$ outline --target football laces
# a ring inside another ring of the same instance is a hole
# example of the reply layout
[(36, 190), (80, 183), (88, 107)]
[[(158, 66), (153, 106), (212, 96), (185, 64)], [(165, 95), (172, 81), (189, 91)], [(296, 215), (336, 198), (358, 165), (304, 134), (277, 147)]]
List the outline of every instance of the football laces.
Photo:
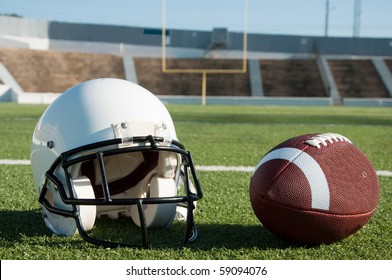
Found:
[(332, 143), (341, 141), (344, 142), (352, 143), (348, 138), (339, 134), (333, 133), (323, 133), (314, 136), (304, 142), (307, 144), (314, 147), (321, 148), (321, 145), (326, 146), (329, 144), (334, 144)]

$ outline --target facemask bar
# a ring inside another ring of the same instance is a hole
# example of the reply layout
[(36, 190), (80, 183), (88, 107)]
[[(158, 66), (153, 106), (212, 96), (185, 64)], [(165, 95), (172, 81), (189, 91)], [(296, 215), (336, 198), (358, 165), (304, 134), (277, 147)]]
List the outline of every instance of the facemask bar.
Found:
[[(143, 137), (133, 137), (131, 143), (136, 145), (128, 145), (120, 149), (117, 147), (124, 143), (123, 139), (116, 139), (99, 142), (80, 147), (61, 154), (55, 161), (47, 172), (45, 181), (39, 197), (39, 202), (51, 213), (75, 219), (76, 225), (80, 235), (88, 242), (106, 247), (140, 247), (140, 246), (113, 242), (97, 239), (91, 236), (83, 227), (79, 211), (77, 205), (137, 205), (138, 213), (141, 222), (140, 225), (142, 236), (141, 247), (148, 248), (151, 247), (148, 235), (144, 206), (149, 204), (168, 203), (185, 204), (187, 208), (187, 216), (184, 235), (182, 243), (186, 244), (193, 241), (197, 238), (198, 232), (194, 223), (193, 212), (195, 208), (194, 202), (202, 198), (202, 191), (196, 173), (191, 155), (180, 142), (171, 139), (169, 144), (167, 138), (151, 136)], [(183, 168), (181, 172), (184, 179), (184, 187), (187, 195), (172, 197), (132, 198), (113, 198), (110, 192), (103, 159), (106, 156), (132, 152), (142, 152), (144, 151), (165, 151), (174, 152), (181, 155)], [(102, 182), (103, 198), (77, 198), (74, 190), (70, 166), (94, 159), (99, 163), (99, 168), (102, 178)], [(52, 205), (46, 198), (46, 194), (48, 190), (48, 184), (51, 182), (56, 185), (62, 201), (66, 204), (72, 205), (72, 210), (65, 210)], [(66, 186), (56, 177), (55, 172), (60, 166), (64, 170)], [(194, 182), (194, 187), (195, 193), (191, 191), (190, 182)]]

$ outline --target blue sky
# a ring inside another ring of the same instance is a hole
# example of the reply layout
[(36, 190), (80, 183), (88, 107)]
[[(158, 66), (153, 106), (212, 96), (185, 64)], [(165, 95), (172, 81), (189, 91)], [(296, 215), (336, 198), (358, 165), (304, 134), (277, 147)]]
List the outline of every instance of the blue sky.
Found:
[[(0, 14), (14, 13), (29, 18), (71, 22), (107, 24), (162, 28), (162, 0), (37, 0), (0, 0)], [(247, 30), (251, 33), (304, 35), (317, 36), (324, 36), (326, 24), (326, 0), (248, 0)], [(227, 27), (231, 31), (243, 31), (243, 0), (166, 0), (166, 24), (168, 28), (192, 29), (197, 30), (210, 30), (214, 27)], [(377, 37), (392, 38), (392, 0), (361, 0), (360, 37)], [(354, 0), (329, 0), (329, 13), (328, 36), (353, 37)]]

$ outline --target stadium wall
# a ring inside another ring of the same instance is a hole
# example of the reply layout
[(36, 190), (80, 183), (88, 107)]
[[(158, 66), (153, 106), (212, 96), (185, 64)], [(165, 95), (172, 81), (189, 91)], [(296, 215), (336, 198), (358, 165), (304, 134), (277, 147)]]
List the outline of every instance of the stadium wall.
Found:
[[(0, 38), (11, 40), (22, 37), (66, 41), (89, 42), (96, 42), (112, 44), (122, 44), (157, 47), (161, 46), (161, 29), (137, 27), (73, 23), (39, 20), (5, 16), (0, 16)], [(253, 52), (294, 53), (340, 55), (379, 56), (392, 56), (392, 38), (355, 38), (304, 36), (280, 35), (254, 34), (248, 34), (248, 51)], [(169, 29), (166, 34), (168, 47), (176, 48), (199, 49), (205, 50), (211, 47), (214, 31), (187, 30)], [(242, 50), (243, 33), (227, 31), (227, 41), (224, 48), (230, 51), (237, 51)]]

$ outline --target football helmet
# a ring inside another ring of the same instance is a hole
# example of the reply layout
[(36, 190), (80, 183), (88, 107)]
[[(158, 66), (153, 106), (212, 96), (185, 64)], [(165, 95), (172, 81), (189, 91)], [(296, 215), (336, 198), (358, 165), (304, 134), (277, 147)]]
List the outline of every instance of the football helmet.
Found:
[[(153, 245), (152, 238), (160, 244), (164, 232), (181, 232), (180, 243), (187, 243), (195, 240), (198, 234), (193, 215), (196, 207), (196, 201), (202, 198), (202, 192), (191, 155), (178, 140), (171, 116), (161, 101), (149, 91), (136, 84), (120, 79), (106, 78), (84, 82), (71, 88), (61, 95), (48, 107), (39, 120), (33, 133), (31, 149), (31, 161), (34, 179), (46, 226), (57, 235), (71, 236), (78, 232), (86, 241), (108, 247), (126, 246), (137, 247), (149, 247)], [(171, 228), (182, 228), (178, 231)]]

